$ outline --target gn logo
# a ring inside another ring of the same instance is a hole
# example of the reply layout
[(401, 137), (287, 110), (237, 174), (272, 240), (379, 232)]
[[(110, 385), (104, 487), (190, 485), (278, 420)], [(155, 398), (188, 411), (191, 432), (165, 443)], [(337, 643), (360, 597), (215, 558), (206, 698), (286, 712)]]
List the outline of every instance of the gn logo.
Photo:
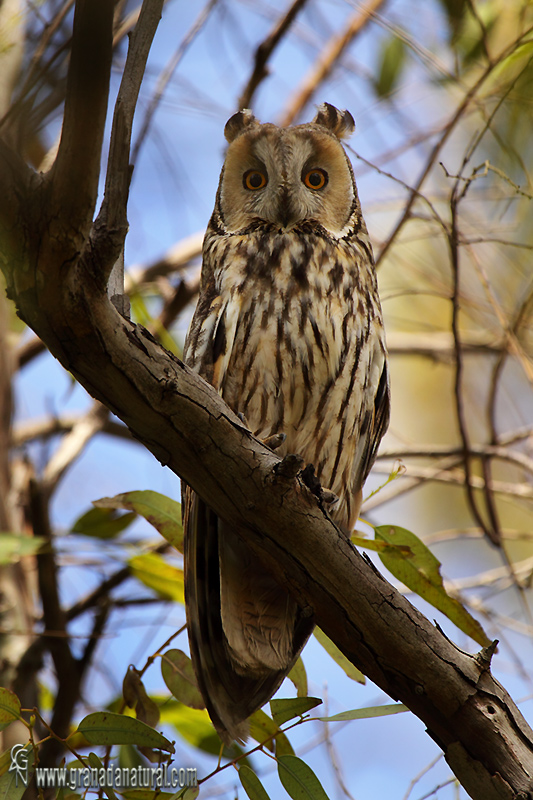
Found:
[(28, 762), (30, 753), (26, 745), (19, 744), (15, 744), (11, 749), (10, 753), (11, 757), (11, 763), (9, 768), (9, 772), (15, 772), (15, 784), (18, 788), (20, 778), (25, 787), (28, 785), (28, 780), (29, 766)]

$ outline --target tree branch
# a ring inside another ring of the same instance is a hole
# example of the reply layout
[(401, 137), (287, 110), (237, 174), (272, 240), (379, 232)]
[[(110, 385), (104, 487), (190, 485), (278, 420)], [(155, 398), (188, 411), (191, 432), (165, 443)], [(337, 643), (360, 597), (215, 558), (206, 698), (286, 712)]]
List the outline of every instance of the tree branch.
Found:
[(260, 83), (268, 76), (269, 72), (267, 64), (270, 57), (292, 24), (295, 18), (308, 0), (293, 0), (286, 12), (280, 17), (267, 37), (256, 49), (254, 60), (254, 67), (251, 75), (245, 87), (242, 92), (238, 102), (238, 110), (249, 108), (253, 97)]
[(114, 4), (108, 0), (77, 0), (75, 8), (71, 60), (68, 75), (63, 126), (57, 157), (50, 174), (52, 184), (50, 202), (57, 216), (68, 210), (68, 217), (72, 224), (70, 234), (78, 239), (86, 234), (92, 222), (98, 188), (101, 152), (107, 108), (112, 52), (112, 35)]
[[(103, 295), (91, 291), (90, 275), (86, 276), (87, 291), (71, 308), (49, 309), (48, 322), (65, 345), (69, 366), (79, 381), (127, 423), (135, 436), (144, 442), (157, 458), (190, 483), (221, 517), (231, 520), (279, 581), (313, 612), (319, 625), (355, 665), (392, 697), (406, 703), (425, 723), (431, 735), (444, 750), (448, 763), (473, 797), (511, 797), (497, 787), (503, 784), (524, 789), (533, 772), (533, 736), (508, 695), (476, 659), (460, 651), (397, 592), (347, 542), (300, 479), (279, 479), (273, 469), (280, 459), (249, 433), (213, 389), (159, 345), (147, 332), (119, 316)], [(76, 333), (80, 312), (81, 303), (94, 334), (80, 340)]]
[(150, 48), (161, 17), (164, 0), (144, 0), (137, 23), (131, 36), (125, 67), (115, 106), (106, 179), (104, 199), (95, 226), (94, 246), (101, 251), (110, 251), (102, 261), (103, 281), (106, 286), (113, 266), (123, 246), (128, 227), (127, 214), (127, 205), (132, 168), (129, 163), (133, 118)]

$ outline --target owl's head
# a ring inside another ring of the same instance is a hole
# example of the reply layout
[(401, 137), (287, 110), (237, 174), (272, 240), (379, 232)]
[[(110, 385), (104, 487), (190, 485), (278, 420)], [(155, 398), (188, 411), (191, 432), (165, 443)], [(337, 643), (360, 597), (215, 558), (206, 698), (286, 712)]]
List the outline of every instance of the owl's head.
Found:
[(351, 114), (325, 103), (320, 106), (313, 122), (282, 129), (274, 124), (260, 124), (249, 109), (241, 111), (231, 117), (225, 126), (225, 136), (229, 143), (219, 185), (217, 209), (226, 232), (237, 232), (262, 222), (275, 226), (283, 234), (304, 222), (313, 221), (335, 236), (341, 236), (359, 207), (353, 172), (340, 140), (353, 132), (355, 125)]

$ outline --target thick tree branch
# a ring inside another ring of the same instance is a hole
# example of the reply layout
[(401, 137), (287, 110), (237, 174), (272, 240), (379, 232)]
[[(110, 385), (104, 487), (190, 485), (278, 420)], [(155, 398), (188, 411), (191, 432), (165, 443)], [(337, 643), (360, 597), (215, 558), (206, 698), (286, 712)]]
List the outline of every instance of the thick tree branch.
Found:
[(75, 9), (71, 58), (68, 76), (62, 134), (56, 160), (51, 172), (52, 185), (50, 202), (57, 215), (67, 209), (72, 228), (71, 234), (77, 237), (85, 235), (92, 221), (97, 194), (100, 171), (100, 160), (107, 106), (112, 53), (112, 32), (114, 4), (106, 0), (77, 0)]
[[(0, 222), (10, 233), (14, 259), (4, 264), (9, 295), (16, 301), (21, 316), (87, 391), (113, 411), (160, 461), (186, 480), (245, 539), (278, 581), (292, 593), (348, 658), (391, 697), (402, 701), (423, 721), (465, 789), (478, 800), (505, 800), (530, 797), (533, 778), (533, 735), (508, 694), (490, 674), (490, 652), (483, 652), (474, 657), (462, 652), (404, 598), (345, 539), (301, 479), (275, 471), (281, 459), (251, 435), (213, 389), (157, 343), (147, 331), (123, 318), (108, 300), (102, 282), (102, 253), (93, 247), (95, 232), (83, 229), (93, 210), (94, 169), (96, 152), (93, 145), (82, 195), (73, 205), (44, 203), (38, 180), (35, 191), (24, 173), (10, 183), (13, 208), (0, 203)], [(76, 183), (77, 172), (87, 160), (82, 145), (86, 136), (77, 119), (65, 119), (63, 153), (58, 157), (55, 190), (62, 182), (68, 197)], [(102, 30), (94, 31), (107, 59), (106, 42), (111, 25), (102, 6), (108, 0), (94, 0), (90, 8), (99, 17)], [(87, 51), (79, 25), (73, 41), (82, 51), (70, 64), (75, 77)], [(105, 114), (102, 96), (88, 98), (98, 111), (97, 132)], [(66, 167), (75, 152), (81, 157), (72, 177), (67, 174)], [(87, 14), (88, 0), (79, 0), (78, 16)], [(104, 67), (98, 68), (100, 92), (104, 92)], [(13, 178), (12, 168), (0, 159), (0, 166)], [(67, 707), (74, 693), (57, 699)]]
[[(272, 572), (316, 617), (318, 623), (352, 662), (389, 695), (406, 703), (426, 724), (431, 736), (440, 744), (454, 772), (473, 797), (513, 797), (516, 786), (525, 791), (533, 775), (533, 736), (510, 698), (490, 674), (487, 665), (460, 651), (381, 577), (341, 535), (300, 479), (279, 479), (273, 469), (280, 459), (251, 436), (212, 388), (156, 343), (147, 332), (122, 318), (96, 289), (89, 275), (79, 275), (81, 283), (74, 305), (49, 310), (48, 323), (64, 343), (70, 369), (81, 383), (126, 422), (132, 431), (159, 459), (193, 486), (223, 518), (231, 519), (237, 530), (247, 530), (247, 540)], [(78, 322), (82, 311), (93, 334), (77, 335)]]

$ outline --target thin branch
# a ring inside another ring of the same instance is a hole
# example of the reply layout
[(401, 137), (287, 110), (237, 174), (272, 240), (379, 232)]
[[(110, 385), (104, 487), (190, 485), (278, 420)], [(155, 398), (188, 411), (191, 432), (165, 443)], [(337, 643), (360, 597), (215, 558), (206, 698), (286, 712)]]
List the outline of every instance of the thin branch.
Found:
[(425, 180), (438, 159), (439, 154), (464, 113), (478, 93), (482, 86), (492, 73), (493, 69), (513, 52), (521, 41), (528, 35), (529, 30), (519, 35), (517, 39), (501, 52), (497, 60), (488, 65), (462, 99), (427, 158), (426, 163), (416, 183), (411, 192), (398, 222), (376, 258), (376, 267), (378, 267), (411, 215), (411, 210)]
[(68, 434), (64, 436), (59, 447), (48, 462), (43, 474), (43, 486), (48, 493), (52, 493), (67, 470), (82, 453), (90, 440), (98, 433), (103, 430), (105, 424), (109, 417), (109, 410), (100, 403), (95, 402), (89, 411), (79, 419)]
[[(46, 440), (55, 435), (69, 433), (85, 418), (78, 414), (64, 414), (56, 417), (31, 420), (17, 424), (13, 430), (11, 442), (12, 446), (17, 448), (36, 440)], [(106, 408), (107, 417), (100, 431), (106, 434), (134, 443), (134, 439), (126, 426), (109, 418), (109, 413)]]
[(163, 257), (147, 267), (143, 267), (136, 265), (130, 267), (126, 276), (125, 291), (131, 293), (139, 287), (152, 282), (158, 277), (167, 275), (184, 270), (191, 262), (201, 256), (204, 232), (198, 232), (179, 241), (165, 253)]
[(296, 16), (308, 0), (294, 0), (282, 17), (278, 20), (269, 34), (266, 38), (256, 49), (254, 60), (254, 69), (238, 101), (238, 109), (242, 109), (249, 108), (253, 97), (259, 85), (269, 75), (268, 62), (274, 51), (292, 24)]
[(164, 0), (144, 0), (137, 23), (131, 37), (127, 58), (115, 106), (112, 129), (104, 198), (95, 226), (93, 237), (94, 245), (100, 253), (105, 252), (105, 257), (101, 259), (102, 279), (106, 286), (112, 269), (123, 248), (124, 242), (128, 227), (127, 216), (127, 205), (131, 175), (130, 160), (130, 150), (133, 120), (141, 84), (152, 42), (160, 20)]
[(202, 10), (176, 51), (166, 68), (162, 71), (155, 91), (144, 118), (132, 152), (132, 163), (136, 163), (139, 153), (152, 123), (153, 117), (162, 98), (168, 84), (185, 53), (205, 24), (218, 0), (208, 0), (207, 4)]
[(323, 49), (299, 90), (289, 101), (288, 105), (281, 117), (280, 126), (290, 126), (309, 102), (319, 86), (327, 79), (355, 37), (364, 29), (375, 13), (383, 4), (385, 0), (369, 0), (366, 5), (357, 10), (349, 20), (344, 30), (339, 34), (332, 36)]
[[(450, 456), (458, 456), (462, 454), (462, 449), (454, 446), (432, 445), (421, 445), (417, 444), (412, 446), (403, 446), (396, 448), (383, 448), (379, 451), (378, 460), (389, 459), (399, 459), (415, 457), (434, 458), (440, 458)], [(505, 447), (491, 444), (483, 445), (471, 445), (469, 451), (472, 456), (485, 460), (493, 458), (509, 462), (514, 464), (533, 474), (533, 459), (520, 452), (510, 450)]]

